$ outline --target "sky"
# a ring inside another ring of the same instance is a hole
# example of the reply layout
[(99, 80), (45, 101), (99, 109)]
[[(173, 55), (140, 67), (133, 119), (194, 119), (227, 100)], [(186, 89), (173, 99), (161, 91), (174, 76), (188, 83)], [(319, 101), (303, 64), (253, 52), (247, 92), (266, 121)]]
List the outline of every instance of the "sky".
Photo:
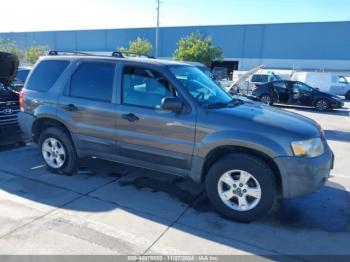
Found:
[[(0, 32), (17, 32), (63, 30), (90, 29), (129, 28), (140, 27), (152, 27), (156, 25), (156, 0), (1, 0)], [(161, 0), (160, 19), (161, 26), (215, 25), (234, 24), (288, 23), (293, 22), (346, 21), (350, 21), (350, 0)]]

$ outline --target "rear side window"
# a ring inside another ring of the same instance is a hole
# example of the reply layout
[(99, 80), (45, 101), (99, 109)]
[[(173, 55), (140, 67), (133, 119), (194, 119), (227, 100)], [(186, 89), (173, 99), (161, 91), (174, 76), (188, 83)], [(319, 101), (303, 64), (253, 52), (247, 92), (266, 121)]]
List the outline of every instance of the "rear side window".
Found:
[(110, 102), (112, 98), (115, 64), (111, 63), (99, 62), (83, 62), (79, 67), (73, 75), (71, 79), (69, 94), (70, 96), (79, 98), (102, 101)]
[(61, 60), (45, 60), (40, 63), (35, 69), (30, 78), (27, 84), (26, 89), (33, 90), (41, 92), (45, 92), (49, 90), (54, 84), (65, 69), (69, 64), (69, 61)]
[(274, 82), (273, 85), (275, 88), (286, 89), (286, 83), (284, 82)]

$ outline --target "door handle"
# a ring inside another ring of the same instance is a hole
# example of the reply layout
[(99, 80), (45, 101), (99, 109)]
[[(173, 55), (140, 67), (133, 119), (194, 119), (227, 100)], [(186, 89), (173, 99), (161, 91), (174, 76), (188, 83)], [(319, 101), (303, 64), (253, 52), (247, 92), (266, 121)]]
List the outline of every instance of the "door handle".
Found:
[(71, 112), (76, 111), (78, 110), (78, 106), (77, 108), (74, 104), (69, 104), (64, 106), (67, 110)]
[(131, 113), (127, 114), (123, 114), (122, 117), (122, 118), (130, 122), (134, 122), (139, 120), (139, 119), (135, 114)]

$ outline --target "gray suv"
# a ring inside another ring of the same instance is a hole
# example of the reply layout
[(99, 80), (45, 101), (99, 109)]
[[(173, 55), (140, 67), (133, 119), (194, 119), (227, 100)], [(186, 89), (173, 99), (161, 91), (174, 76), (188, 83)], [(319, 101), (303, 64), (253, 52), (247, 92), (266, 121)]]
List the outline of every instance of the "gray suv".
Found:
[(22, 130), (38, 144), (40, 153), (48, 167), (53, 172), (71, 175), (75, 172), (80, 158), (95, 157), (190, 178), (196, 182), (205, 184), (207, 195), (213, 205), (221, 214), (236, 221), (249, 222), (257, 219), (266, 214), (278, 199), (299, 197), (318, 190), (328, 178), (333, 165), (333, 155), (325, 139), (323, 131), (317, 123), (305, 117), (274, 108), (233, 98), (213, 82), (211, 78), (196, 67), (184, 63), (142, 58), (128, 58), (81, 55), (52, 55), (43, 58), (37, 63), (26, 82), (20, 97), (21, 112), (18, 117)]

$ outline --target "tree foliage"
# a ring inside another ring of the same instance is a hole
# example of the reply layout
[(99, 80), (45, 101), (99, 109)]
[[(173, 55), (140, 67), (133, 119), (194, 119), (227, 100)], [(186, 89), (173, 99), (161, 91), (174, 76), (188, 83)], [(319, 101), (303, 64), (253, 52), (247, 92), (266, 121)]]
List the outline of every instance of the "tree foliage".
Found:
[(143, 56), (148, 56), (151, 54), (153, 47), (149, 40), (138, 37), (137, 36), (136, 40), (132, 41), (129, 42), (129, 46), (128, 48), (120, 47), (117, 48), (117, 51), (128, 53), (128, 52), (135, 55), (140, 56), (145, 55)]
[(10, 53), (16, 55), (20, 58), (22, 58), (22, 52), (17, 46), (16, 42), (11, 40), (7, 39), (0, 38), (0, 50), (1, 52), (5, 52)]
[(45, 55), (48, 51), (48, 46), (39, 45), (35, 45), (27, 49), (24, 54), (24, 60), (29, 63), (34, 64), (35, 64), (39, 57)]
[(193, 33), (187, 36), (180, 39), (177, 44), (178, 47), (173, 54), (173, 58), (178, 61), (186, 61), (199, 62), (209, 66), (213, 60), (223, 60), (223, 52), (221, 48), (213, 46), (211, 36), (203, 37), (198, 31), (197, 33)]

